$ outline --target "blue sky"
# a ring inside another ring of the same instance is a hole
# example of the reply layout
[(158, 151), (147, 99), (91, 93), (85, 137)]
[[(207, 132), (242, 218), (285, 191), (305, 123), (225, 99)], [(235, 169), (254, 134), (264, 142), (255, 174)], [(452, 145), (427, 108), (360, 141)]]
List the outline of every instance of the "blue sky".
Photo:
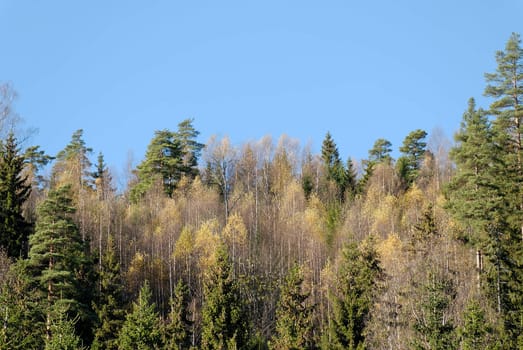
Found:
[(181, 120), (192, 117), (204, 143), (212, 134), (229, 136), (236, 145), (270, 134), (276, 140), (282, 133), (298, 139), (304, 144), (311, 140), (314, 151), (319, 151), (325, 132), (331, 132), (343, 158), (364, 159), (377, 137), (390, 140), (396, 150), (409, 132), (420, 127), (430, 132), (435, 128), (442, 129), (449, 139), (458, 127), (469, 97), (476, 97), (481, 106), (489, 103), (481, 97), (485, 85), (483, 73), (495, 70), (495, 51), (503, 48), (512, 31), (523, 33), (523, 2), (518, 0), (484, 1), (471, 0), (409, 1), (173, 1), (38, 1), (0, 0), (0, 28), (2, 47), (0, 58), (0, 82), (10, 82), (19, 94), (15, 107), (27, 126), (39, 129), (31, 141), (53, 155), (65, 146), (75, 130), (82, 128), (88, 146), (104, 154), (109, 165), (118, 171), (124, 168), (130, 151), (136, 163), (140, 161), (156, 129), (174, 129)]

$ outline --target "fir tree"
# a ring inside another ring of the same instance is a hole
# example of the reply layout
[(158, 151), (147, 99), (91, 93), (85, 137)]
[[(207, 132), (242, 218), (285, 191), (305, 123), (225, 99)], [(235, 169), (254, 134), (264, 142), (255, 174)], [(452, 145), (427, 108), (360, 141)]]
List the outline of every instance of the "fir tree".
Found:
[(270, 349), (277, 349), (281, 350), (288, 349), (312, 349), (314, 344), (313, 339), (313, 325), (312, 314), (313, 308), (309, 303), (310, 292), (304, 291), (303, 286), (304, 278), (301, 266), (295, 263), (287, 275), (281, 288), (279, 300), (276, 312), (276, 326), (275, 333), (269, 345)]
[(138, 296), (138, 300), (132, 304), (132, 312), (128, 314), (119, 334), (118, 341), (118, 349), (123, 350), (143, 350), (162, 349), (162, 344), (160, 322), (159, 316), (156, 310), (156, 306), (152, 301), (152, 294), (147, 280), (141, 288)]
[(237, 281), (233, 278), (232, 267), (226, 248), (221, 244), (217, 249), (216, 254), (216, 262), (209, 273), (205, 282), (204, 289), (204, 301), (202, 309), (202, 341), (201, 348), (206, 350), (215, 349), (242, 349), (246, 347), (248, 342), (248, 325), (245, 313), (245, 308), (242, 302)]
[(24, 218), (22, 214), (23, 206), (24, 202), (28, 199), (31, 191), (31, 184), (27, 182), (27, 177), (23, 175), (24, 168), (27, 161), (24, 155), (20, 153), (17, 141), (12, 131), (8, 136), (5, 142), (0, 142), (0, 244), (6, 251), (10, 257), (15, 258), (25, 257), (27, 253), (27, 241), (31, 230), (31, 226)]
[(359, 247), (354, 243), (349, 244), (341, 251), (341, 259), (337, 275), (338, 277), (336, 285), (330, 296), (332, 307), (330, 326), (324, 334), (322, 341), (322, 349), (362, 349), (365, 345), (365, 336), (364, 331), (370, 316), (370, 310), (375, 300), (379, 285), (379, 282), (382, 278), (382, 272), (372, 240), (366, 240)]

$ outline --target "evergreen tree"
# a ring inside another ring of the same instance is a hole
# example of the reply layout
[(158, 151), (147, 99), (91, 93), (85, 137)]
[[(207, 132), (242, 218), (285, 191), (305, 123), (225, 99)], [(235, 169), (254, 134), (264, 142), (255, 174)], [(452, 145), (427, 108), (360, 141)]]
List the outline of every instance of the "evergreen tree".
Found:
[(425, 139), (427, 134), (424, 130), (418, 129), (408, 134), (406, 138), (404, 139), (403, 144), (400, 148), (400, 152), (403, 154), (398, 161), (397, 165), (398, 173), (400, 177), (406, 186), (410, 186), (416, 179), (422, 164), (426, 150), (426, 144)]
[(72, 186), (73, 193), (78, 194), (83, 189), (91, 186), (92, 179), (90, 169), (92, 164), (91, 163), (88, 156), (92, 152), (92, 148), (87, 147), (83, 137), (83, 130), (79, 129), (73, 133), (70, 143), (56, 155), (56, 163), (53, 168), (52, 177), (52, 187), (68, 184)]
[(370, 311), (379, 289), (379, 283), (383, 274), (373, 242), (369, 239), (363, 242), (359, 247), (354, 243), (349, 244), (343, 248), (339, 265), (336, 285), (330, 296), (332, 307), (330, 326), (323, 336), (322, 349), (363, 349), (365, 345), (365, 336), (364, 331), (370, 316)]
[(128, 314), (119, 334), (118, 341), (118, 349), (123, 350), (143, 350), (162, 349), (162, 344), (160, 322), (159, 316), (156, 310), (156, 305), (151, 301), (152, 295), (148, 282), (146, 281), (141, 288), (138, 296), (138, 300), (132, 304), (132, 312)]
[(104, 159), (104, 155), (100, 152), (97, 159), (96, 170), (93, 174), (93, 177), (95, 181), (95, 184), (98, 195), (98, 200), (106, 200), (109, 192), (113, 190), (111, 187), (111, 183), (112, 179)]
[(476, 300), (472, 300), (467, 305), (463, 315), (463, 325), (460, 330), (460, 335), (461, 349), (466, 350), (487, 349), (494, 348), (488, 346), (490, 342), (489, 335), (492, 331), (492, 330), (485, 316), (485, 312)]
[(206, 350), (215, 349), (242, 349), (246, 347), (248, 342), (248, 325), (245, 313), (245, 308), (242, 302), (237, 281), (233, 278), (232, 267), (226, 248), (222, 245), (217, 248), (216, 255), (216, 263), (211, 268), (204, 285), (204, 300), (202, 310), (202, 341), (201, 348)]
[(182, 154), (182, 170), (185, 175), (194, 178), (198, 173), (198, 159), (204, 146), (204, 145), (196, 141), (196, 137), (201, 133), (195, 129), (193, 125), (193, 119), (186, 119), (178, 124), (178, 129), (174, 136), (174, 138), (180, 143)]
[(0, 310), (3, 322), (0, 332), (0, 349), (5, 350), (13, 350), (40, 349), (44, 347), (44, 334), (43, 327), (39, 327), (41, 324), (41, 319), (40, 300), (31, 284), (31, 280), (26, 271), (27, 260), (19, 259), (16, 263), (11, 265), (9, 271), (3, 276), (3, 282), (0, 288)]
[(491, 294), (497, 296), (498, 311), (502, 314), (505, 331), (515, 347), (518, 338), (523, 340), (523, 194), (523, 149), (522, 142), (523, 128), (522, 124), (523, 110), (521, 103), (523, 99), (523, 51), (519, 34), (513, 33), (505, 45), (505, 50), (496, 52), (497, 69), (495, 73), (486, 74), (487, 85), (485, 89), (485, 95), (494, 98), (489, 111), (495, 118), (492, 123), (499, 164), (492, 184), (500, 190), (503, 203), (501, 209), (497, 211), (497, 221), (491, 225), (491, 240), (488, 248), (491, 253), (489, 259), (495, 266), (495, 274), (487, 277), (493, 287)]
[(192, 323), (187, 317), (189, 312), (188, 307), (189, 292), (187, 287), (180, 278), (175, 289), (173, 298), (170, 301), (170, 310), (168, 322), (164, 328), (164, 342), (166, 350), (174, 350), (189, 349), (191, 344), (190, 339), (190, 331)]
[(45, 346), (45, 350), (83, 350), (81, 338), (75, 334), (75, 320), (68, 319), (67, 315), (66, 308), (55, 305), (55, 310), (51, 313), (53, 314), (50, 329), (52, 337), (46, 339)]
[(125, 312), (123, 308), (124, 302), (124, 297), (123, 282), (118, 261), (115, 252), (116, 247), (111, 236), (108, 243), (108, 247), (103, 257), (101, 269), (99, 276), (100, 282), (97, 297), (97, 302), (93, 304), (93, 308), (97, 315), (99, 323), (94, 331), (94, 339), (92, 347), (93, 350), (98, 349), (116, 350), (118, 346), (117, 340), (119, 332), (125, 319)]
[(27, 253), (27, 241), (31, 230), (31, 226), (24, 218), (22, 214), (22, 206), (29, 196), (31, 191), (31, 184), (27, 182), (27, 177), (23, 175), (24, 168), (27, 161), (24, 155), (20, 153), (17, 141), (12, 131), (8, 136), (5, 142), (0, 142), (0, 244), (6, 251), (9, 256), (13, 258), (25, 257)]
[(304, 291), (303, 286), (304, 278), (301, 266), (295, 263), (287, 275), (281, 288), (279, 300), (276, 312), (276, 331), (269, 345), (270, 349), (277, 349), (281, 350), (288, 349), (314, 349), (313, 334), (313, 325), (312, 314), (313, 308), (309, 303), (310, 292)]
[(326, 178), (327, 182), (333, 182), (336, 186), (337, 192), (337, 196), (340, 200), (344, 198), (345, 192), (347, 185), (347, 173), (339, 155), (338, 149), (330, 133), (328, 132), (323, 140), (321, 154), (326, 174)]
[(392, 151), (392, 146), (391, 142), (385, 139), (381, 138), (376, 140), (371, 150), (369, 150), (369, 159), (368, 157), (369, 162), (374, 162), (372, 163), (376, 164), (383, 162), (391, 163), (392, 159), (390, 155)]
[(417, 309), (417, 317), (414, 324), (414, 329), (417, 335), (414, 341), (414, 345), (416, 349), (436, 350), (444, 350), (456, 348), (454, 336), (454, 326), (448, 318), (446, 314), (455, 295), (455, 291), (451, 280), (432, 271), (429, 274), (428, 283), (422, 286), (422, 294)]
[(49, 341), (51, 334), (51, 311), (57, 302), (68, 305), (69, 315), (73, 317), (80, 316), (77, 326), (78, 334), (88, 341), (90, 335), (90, 323), (92, 319), (92, 313), (89, 306), (91, 301), (85, 299), (85, 291), (91, 289), (86, 274), (92, 267), (92, 262), (85, 255), (86, 247), (72, 218), (75, 211), (72, 202), (69, 186), (64, 186), (54, 190), (50, 191), (46, 200), (42, 202), (38, 208), (38, 216), (34, 234), (30, 236), (27, 268), (40, 292), (42, 302), (46, 301), (47, 305), (44, 312), (46, 321), (46, 337)]
[(145, 194), (155, 181), (159, 179), (161, 181), (165, 194), (171, 196), (183, 173), (182, 154), (182, 147), (174, 132), (165, 129), (156, 132), (147, 149), (144, 161), (137, 167), (137, 171), (138, 183), (131, 190), (131, 198), (135, 201)]

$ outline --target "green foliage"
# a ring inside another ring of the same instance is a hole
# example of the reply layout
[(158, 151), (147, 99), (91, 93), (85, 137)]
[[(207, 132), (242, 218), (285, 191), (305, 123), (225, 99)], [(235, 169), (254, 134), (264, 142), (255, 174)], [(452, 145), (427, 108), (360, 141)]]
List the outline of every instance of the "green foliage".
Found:
[(488, 346), (489, 342), (489, 335), (491, 334), (492, 330), (485, 316), (485, 312), (482, 308), (477, 300), (471, 300), (467, 305), (463, 315), (463, 325), (459, 331), (460, 335), (461, 349), (465, 350), (486, 349), (493, 348)]
[(31, 225), (24, 218), (22, 214), (23, 205), (30, 195), (31, 187), (23, 173), (27, 160), (24, 155), (20, 153), (17, 141), (13, 133), (10, 133), (5, 142), (0, 142), (0, 244), (6, 251), (9, 256), (15, 258), (25, 257), (27, 254), (27, 245), (28, 237), (31, 231)]
[(166, 350), (178, 350), (190, 348), (191, 343), (190, 340), (190, 331), (192, 323), (188, 318), (189, 314), (188, 306), (189, 298), (189, 292), (187, 287), (180, 278), (175, 289), (173, 298), (170, 301), (170, 311), (168, 319), (168, 322), (164, 328), (164, 342)]
[(119, 334), (118, 341), (118, 349), (123, 350), (144, 350), (161, 349), (162, 345), (161, 328), (159, 316), (156, 310), (156, 306), (152, 301), (152, 293), (148, 282), (146, 281), (141, 288), (139, 293), (138, 300), (132, 304), (132, 311), (128, 314)]
[(7, 274), (3, 277), (3, 281), (0, 292), (0, 311), (2, 315), (3, 322), (3, 326), (0, 332), (0, 349), (5, 350), (13, 350), (40, 349), (44, 347), (44, 328), (42, 320), (41, 307), (37, 293), (31, 285), (31, 279), (26, 273), (26, 260), (19, 259), (15, 264), (11, 265)]
[(354, 178), (347, 178), (354, 174), (347, 172), (342, 162), (336, 145), (330, 133), (328, 131), (322, 144), (321, 154), (326, 174), (326, 178), (327, 182), (333, 182), (336, 187), (336, 195), (338, 199), (343, 200), (344, 198), (348, 182), (354, 182)]
[(67, 316), (66, 308), (57, 305), (52, 313), (52, 319), (50, 327), (50, 336), (45, 343), (45, 350), (83, 350), (81, 338), (75, 334), (75, 320), (68, 319)]
[(49, 319), (51, 309), (57, 301), (68, 304), (69, 313), (72, 317), (79, 316), (79, 321), (77, 325), (78, 332), (85, 340), (90, 338), (91, 323), (93, 315), (90, 306), (91, 302), (89, 296), (92, 289), (90, 283), (93, 277), (89, 274), (92, 269), (92, 261), (85, 256), (86, 244), (82, 240), (77, 227), (72, 218), (75, 209), (72, 205), (70, 186), (64, 186), (54, 190), (50, 191), (47, 198), (40, 204), (37, 211), (38, 217), (34, 234), (29, 237), (29, 251), (27, 265), (28, 272), (32, 278), (35, 286), (39, 291), (41, 300), (47, 302), (47, 319)]
[(188, 176), (192, 178), (198, 174), (197, 165), (197, 160), (204, 145), (197, 143), (195, 139), (199, 134), (192, 125), (192, 120), (188, 119), (181, 122), (178, 127), (178, 131), (174, 132), (166, 129), (158, 131), (155, 131), (155, 135), (148, 146), (144, 160), (137, 168), (138, 183), (131, 190), (131, 198), (136, 202), (144, 195), (157, 179), (161, 179), (162, 186), (166, 195), (171, 196), (182, 176)]
[(392, 146), (391, 142), (385, 139), (381, 138), (376, 140), (374, 144), (372, 149), (369, 150), (369, 159), (368, 157), (369, 162), (376, 164), (383, 162), (390, 163), (392, 160), (390, 154), (392, 151)]
[(102, 259), (101, 269), (99, 273), (99, 289), (97, 294), (96, 303), (93, 302), (93, 308), (97, 315), (98, 323), (94, 331), (94, 339), (92, 349), (99, 349), (116, 350), (118, 346), (117, 340), (119, 332), (125, 319), (125, 312), (123, 308), (124, 303), (124, 299), (123, 281), (121, 276), (120, 267), (115, 253), (116, 247), (112, 238), (110, 237), (107, 249)]
[(217, 248), (216, 255), (216, 261), (215, 265), (211, 267), (204, 286), (204, 301), (202, 311), (202, 338), (201, 349), (242, 349), (246, 347), (248, 343), (248, 322), (237, 282), (234, 278), (232, 272), (232, 266), (226, 248), (221, 245)]
[(423, 161), (426, 150), (426, 144), (425, 139), (427, 134), (424, 130), (418, 129), (408, 134), (404, 140), (403, 144), (400, 148), (400, 152), (402, 152), (403, 156), (399, 158), (397, 164), (398, 174), (400, 178), (406, 186), (410, 186), (417, 178)]
[(417, 305), (416, 319), (413, 326), (416, 333), (414, 341), (414, 345), (416, 349), (444, 350), (456, 348), (455, 339), (454, 326), (448, 316), (448, 311), (452, 302), (455, 297), (455, 288), (449, 278), (430, 270), (427, 283), (421, 286), (421, 297)]
[(312, 317), (313, 307), (309, 302), (310, 292), (304, 290), (303, 282), (304, 278), (301, 266), (295, 263), (288, 273), (281, 288), (280, 295), (276, 312), (276, 325), (275, 334), (269, 344), (269, 349), (277, 349), (281, 350), (286, 349), (312, 349), (314, 344), (313, 333), (313, 321)]
[(83, 137), (83, 130), (79, 129), (73, 133), (70, 143), (56, 155), (56, 162), (53, 168), (52, 180), (51, 183), (52, 187), (55, 187), (67, 184), (73, 185), (73, 190), (77, 191), (82, 188), (89, 187), (91, 184), (91, 176), (90, 169), (92, 165), (88, 157), (91, 152), (92, 154), (92, 148), (87, 147)]
[(329, 327), (322, 337), (322, 349), (362, 349), (365, 345), (365, 328), (370, 316), (370, 312), (379, 289), (379, 282), (384, 277), (372, 239), (368, 239), (358, 247), (355, 243), (351, 243), (344, 247), (341, 254), (335, 287), (330, 294), (330, 298), (332, 305), (332, 313)]

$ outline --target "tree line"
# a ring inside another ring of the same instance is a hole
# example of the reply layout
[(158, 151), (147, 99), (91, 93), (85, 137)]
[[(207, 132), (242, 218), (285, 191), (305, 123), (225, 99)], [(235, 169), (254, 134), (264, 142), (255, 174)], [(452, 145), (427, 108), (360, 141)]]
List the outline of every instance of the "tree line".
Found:
[[(5, 83), (0, 90), (0, 314), (2, 319), (0, 349), (473, 349), (523, 349), (523, 170), (522, 147), (523, 52), (519, 35), (514, 33), (496, 55), (497, 71), (486, 74), (485, 94), (493, 101), (486, 109), (477, 106), (473, 97), (469, 100), (453, 145), (436, 131), (431, 135), (419, 128), (408, 133), (399, 149), (399, 159), (392, 159), (393, 144), (384, 138), (377, 139), (364, 161), (342, 160), (334, 138), (327, 132), (319, 154), (284, 135), (276, 143), (270, 136), (235, 147), (227, 137), (213, 137), (203, 145), (191, 119), (182, 120), (175, 130), (159, 130), (154, 133), (142, 162), (133, 170), (126, 187), (118, 190), (101, 152), (93, 163), (93, 150), (85, 143), (82, 129), (76, 131), (62, 151), (52, 157), (37, 146), (25, 147), (15, 130), (16, 116), (12, 109), (13, 89)], [(51, 169), (49, 176), (41, 175), (44, 168)]]

